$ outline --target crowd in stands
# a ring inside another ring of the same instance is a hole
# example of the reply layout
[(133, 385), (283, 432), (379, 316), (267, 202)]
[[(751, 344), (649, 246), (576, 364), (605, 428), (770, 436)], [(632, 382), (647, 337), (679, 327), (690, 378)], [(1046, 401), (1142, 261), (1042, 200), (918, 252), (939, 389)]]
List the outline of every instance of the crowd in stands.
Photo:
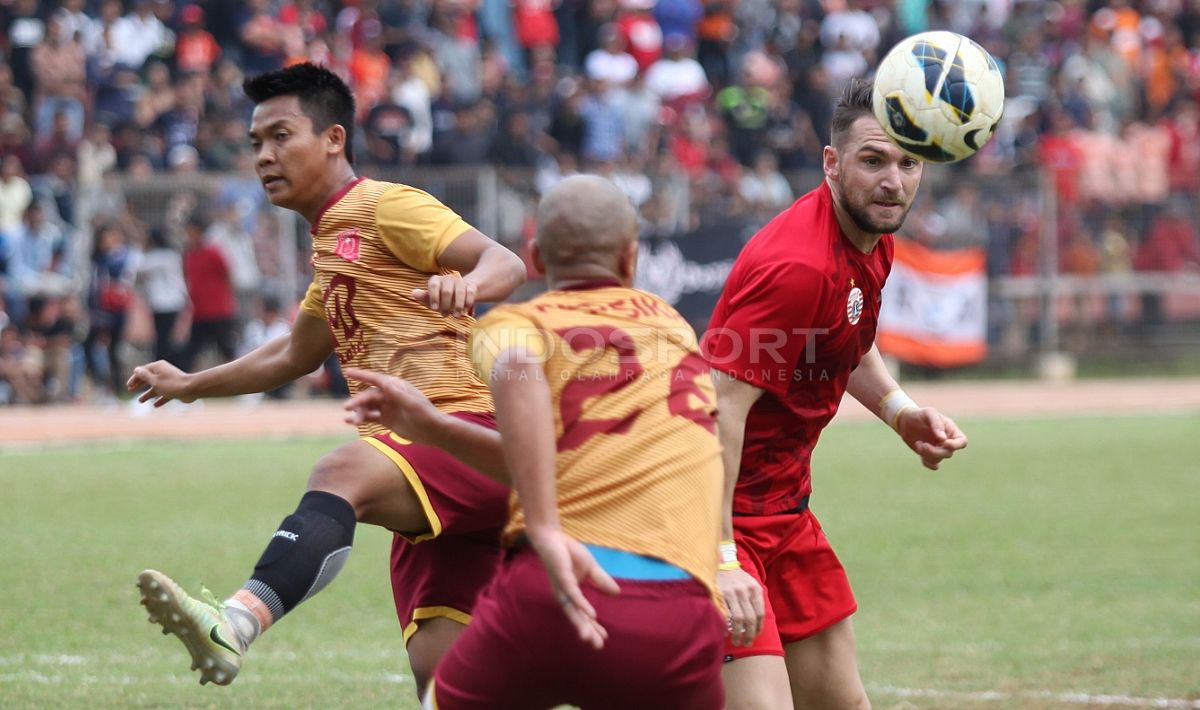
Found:
[[(1196, 228), (1200, 213), (1200, 0), (1171, 0), (252, 0), (4, 0), (0, 13), (0, 402), (60, 401), (123, 391), (122, 341), (132, 302), (153, 313), (147, 355), (170, 357), (186, 367), (212, 342), (224, 358), (270, 331), (282, 293), (259, 293), (254, 252), (238, 234), (262, 204), (245, 138), (251, 107), (239, 88), (243, 77), (303, 60), (327, 64), (350, 82), (358, 98), (357, 156), (361, 169), (400, 175), (411, 166), (490, 165), (529, 176), (527, 200), (562, 176), (586, 169), (611, 176), (641, 209), (648, 235), (685, 233), (705, 219), (763, 221), (816, 182), (835, 95), (849, 77), (866, 76), (896, 39), (931, 28), (967, 33), (994, 54), (1007, 75), (1007, 112), (997, 134), (979, 155), (949, 169), (953, 189), (930, 189), (909, 218), (908, 235), (938, 247), (986, 245), (992, 274), (1035, 273), (1040, 219), (1035, 175), (1046, 174), (1056, 200), (1061, 270), (1080, 273), (1137, 269), (1164, 271), (1200, 268)], [(148, 224), (103, 185), (113, 172), (136, 178), (208, 172), (240, 174), (243, 180), (212, 214), (183, 204), (162, 224)], [(980, 190), (984, 179), (1012, 188)]]

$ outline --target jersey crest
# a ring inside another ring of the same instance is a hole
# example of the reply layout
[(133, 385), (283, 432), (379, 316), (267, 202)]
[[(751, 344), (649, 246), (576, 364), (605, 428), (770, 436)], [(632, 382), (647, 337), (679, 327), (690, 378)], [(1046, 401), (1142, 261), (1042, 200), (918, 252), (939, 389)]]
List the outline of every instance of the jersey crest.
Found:
[(864, 298), (862, 290), (857, 287), (853, 287), (849, 294), (846, 307), (846, 311), (848, 322), (852, 325), (856, 325), (859, 321), (863, 312), (864, 304)]
[(340, 232), (336, 237), (335, 254), (349, 261), (354, 262), (358, 261), (360, 254), (360, 249), (361, 239), (358, 229), (351, 229)]

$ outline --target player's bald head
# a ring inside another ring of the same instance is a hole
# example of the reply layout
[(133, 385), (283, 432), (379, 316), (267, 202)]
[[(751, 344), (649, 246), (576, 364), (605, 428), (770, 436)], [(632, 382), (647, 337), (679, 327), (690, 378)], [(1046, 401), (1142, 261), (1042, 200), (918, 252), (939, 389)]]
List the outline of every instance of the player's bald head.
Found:
[(549, 269), (569, 269), (574, 266), (590, 265), (609, 266), (615, 264), (626, 246), (637, 238), (637, 216), (633, 206), (624, 193), (610, 180), (596, 175), (576, 175), (563, 180), (546, 192), (539, 203), (537, 245), (543, 261)]

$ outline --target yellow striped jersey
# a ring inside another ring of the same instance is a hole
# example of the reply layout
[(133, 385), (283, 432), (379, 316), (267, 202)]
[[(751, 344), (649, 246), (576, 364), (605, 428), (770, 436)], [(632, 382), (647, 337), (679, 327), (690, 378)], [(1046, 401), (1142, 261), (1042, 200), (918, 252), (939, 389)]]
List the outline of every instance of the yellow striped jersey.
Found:
[[(719, 512), (723, 477), (716, 431), (715, 393), (693, 329), (668, 303), (653, 295), (612, 283), (587, 284), (579, 289), (550, 291), (526, 303), (497, 306), (481, 319), (471, 339), (472, 357), (481, 376), (489, 379), (497, 354), (512, 348), (522, 348), (541, 363), (551, 391), (557, 438), (556, 475), (559, 514), (564, 531), (578, 540), (664, 560), (690, 573), (714, 592), (718, 560)], [(509, 543), (524, 527), (524, 515), (515, 499), (505, 534)]]
[[(442, 316), (411, 297), (412, 289), (426, 287), (430, 275), (454, 273), (439, 266), (438, 258), (454, 239), (472, 228), (457, 214), (425, 192), (409, 186), (359, 178), (331, 198), (322, 209), (312, 229), (314, 278), (300, 307), (307, 313), (329, 322), (340, 364), (396, 375), (413, 383), (442, 411), (485, 412), (493, 410), (489, 392), (472, 367), (466, 344), (475, 318)], [(385, 431), (381, 426), (367, 425), (359, 429), (363, 436)], [(350, 382), (352, 394), (360, 388), (359, 383)]]

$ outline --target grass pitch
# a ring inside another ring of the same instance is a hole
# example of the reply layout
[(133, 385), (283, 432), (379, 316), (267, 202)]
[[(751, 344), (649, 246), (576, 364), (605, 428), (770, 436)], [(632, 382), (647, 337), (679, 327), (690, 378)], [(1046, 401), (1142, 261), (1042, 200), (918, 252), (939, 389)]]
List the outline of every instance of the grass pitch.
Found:
[[(926, 472), (897, 439), (878, 424), (840, 425), (827, 432), (817, 454), (813, 507), (849, 570), (862, 608), (856, 618), (862, 671), (877, 708), (963, 708), (1200, 707), (1200, 443), (1196, 417), (1132, 417), (1012, 422), (965, 422), (972, 446), (938, 472)], [(220, 596), (241, 585), (276, 524), (295, 507), (312, 461), (339, 442), (149, 444), (0, 452), (0, 538), (4, 551), (0, 574), (0, 707), (313, 707), (417, 707), (386, 577), (389, 535), (375, 528), (359, 527), (354, 554), (334, 585), (270, 631), (251, 651), (241, 677), (229, 688), (200, 687), (179, 642), (159, 635), (137, 603), (134, 577), (143, 567), (159, 567), (194, 592), (202, 581)]]

